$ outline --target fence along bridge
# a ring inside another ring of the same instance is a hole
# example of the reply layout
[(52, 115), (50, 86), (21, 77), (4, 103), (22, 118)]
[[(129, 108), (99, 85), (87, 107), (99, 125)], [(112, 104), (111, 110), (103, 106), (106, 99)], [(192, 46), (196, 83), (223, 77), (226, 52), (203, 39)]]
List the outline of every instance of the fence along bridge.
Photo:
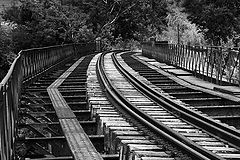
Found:
[[(219, 120), (212, 120), (202, 123), (206, 119), (201, 112), (209, 105), (202, 102), (208, 100), (212, 102), (210, 110), (217, 106), (231, 106), (231, 112), (238, 112), (239, 105), (238, 90), (228, 90), (222, 86), (214, 88), (233, 95), (227, 96), (230, 100), (224, 99), (224, 93), (219, 97), (215, 96), (174, 84), (172, 80), (166, 79), (143, 66), (131, 66), (131, 64), (141, 63), (122, 54), (122, 59), (115, 59), (115, 63), (119, 61), (127, 63), (137, 72), (142, 72), (149, 82), (161, 88), (161, 92), (168, 92), (170, 99), (165, 97), (173, 106), (179, 108), (186, 103), (198, 106), (195, 108), (201, 110), (199, 114), (184, 111), (171, 111), (182, 118), (186, 117), (194, 126), (189, 125), (157, 107), (156, 103), (163, 105), (160, 99), (150, 98), (155, 100), (150, 101), (127, 84), (114, 68), (111, 56), (119, 52), (113, 53), (109, 52), (105, 55), (95, 54), (100, 48), (99, 43), (90, 43), (86, 44), (76, 44), (26, 50), (21, 51), (13, 63), (8, 73), (1, 83), (0, 94), (0, 129), (1, 139), (0, 143), (1, 159), (6, 160), (21, 157), (32, 159), (127, 159), (164, 159), (170, 160), (177, 159), (187, 159), (189, 155), (198, 159), (236, 159), (240, 158), (239, 146), (240, 134), (234, 127), (238, 128), (239, 115), (235, 115), (236, 121), (229, 118), (213, 115), (211, 116), (235, 127), (225, 125), (219, 125)], [(204, 47), (143, 43), (143, 55), (157, 59), (162, 62), (177, 66), (189, 71), (194, 75), (218, 84), (224, 84), (239, 85), (239, 49), (228, 49), (212, 47)], [(218, 132), (223, 142), (208, 136), (199, 131), (200, 124), (209, 129), (208, 133)], [(175, 152), (176, 148), (160, 143), (159, 135), (166, 139), (170, 137), (180, 151)], [(202, 148), (190, 142), (188, 138), (195, 136), (195, 141), (206, 140)], [(126, 111), (119, 114), (115, 107), (121, 105), (130, 107), (131, 113)], [(115, 102), (110, 102), (103, 92), (100, 86), (104, 86), (108, 95), (112, 95), (112, 99), (116, 98)], [(138, 130), (149, 121), (154, 128)], [(176, 135), (175, 131), (187, 132), (186, 138)], [(185, 103), (180, 105), (171, 99), (171, 95), (180, 100)], [(149, 115), (158, 117), (157, 121), (144, 112), (149, 110)], [(145, 118), (132, 118), (133, 113)], [(111, 78), (104, 75), (104, 71), (108, 75), (116, 75)], [(189, 113), (198, 119), (190, 119)], [(168, 124), (167, 130), (161, 123)], [(127, 94), (121, 97), (118, 92)], [(119, 91), (112, 92), (116, 86)], [(111, 83), (116, 83), (115, 87), (110, 86)], [(105, 69), (100, 68), (104, 62)], [(198, 96), (189, 98), (190, 94)], [(97, 77), (101, 77), (101, 85)], [(155, 76), (162, 81), (157, 82)], [(217, 145), (211, 147), (210, 142)], [(135, 109), (139, 104), (141, 109)], [(131, 69), (127, 71), (135, 74)], [(148, 86), (145, 90), (152, 90)], [(223, 114), (225, 110), (217, 112)], [(146, 71), (139, 70), (144, 67)], [(162, 96), (152, 91), (155, 95)], [(188, 135), (194, 131), (194, 135)], [(165, 130), (166, 134), (160, 131)], [(188, 96), (183, 97), (183, 93)], [(148, 132), (152, 132), (149, 137)], [(158, 63), (149, 61), (153, 64)], [(182, 72), (178, 75), (187, 73)]]

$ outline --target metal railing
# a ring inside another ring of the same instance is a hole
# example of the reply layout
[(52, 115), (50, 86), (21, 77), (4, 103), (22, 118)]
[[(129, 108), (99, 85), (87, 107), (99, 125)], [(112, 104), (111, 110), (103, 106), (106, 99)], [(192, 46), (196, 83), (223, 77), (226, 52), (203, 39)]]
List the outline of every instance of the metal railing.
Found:
[(75, 55), (78, 54), (84, 55), (90, 52), (94, 52), (96, 47), (95, 43), (88, 43), (84, 44), (76, 44), (56, 46), (42, 48), (38, 48), (20, 51), (17, 57), (14, 61), (9, 70), (7, 74), (0, 84), (0, 160), (8, 160), (13, 159), (14, 155), (14, 145), (17, 132), (18, 107), (20, 103), (22, 84), (23, 86), (23, 81), (28, 79), (34, 76), (43, 71), (47, 68), (65, 59), (70, 58)]
[(142, 49), (143, 55), (152, 57), (161, 62), (173, 65), (177, 67), (180, 67), (191, 72), (196, 76), (205, 80), (207, 80), (220, 85), (227, 84), (240, 85), (240, 48), (230, 48), (211, 46), (206, 47), (202, 46), (195, 46), (175, 44), (149, 43), (142, 43)]

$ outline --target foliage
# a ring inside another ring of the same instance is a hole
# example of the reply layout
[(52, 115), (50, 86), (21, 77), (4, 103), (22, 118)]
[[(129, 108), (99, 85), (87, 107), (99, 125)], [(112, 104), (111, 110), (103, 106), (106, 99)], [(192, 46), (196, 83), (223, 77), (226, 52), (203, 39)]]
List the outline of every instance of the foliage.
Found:
[(15, 27), (12, 32), (12, 36), (14, 51), (16, 53), (22, 49), (47, 46), (66, 43), (90, 41), (94, 40), (98, 37), (100, 37), (111, 46), (115, 39), (121, 36), (125, 42), (132, 39), (141, 41), (162, 32), (166, 25), (165, 19), (167, 15), (167, 4), (165, 0), (134, 0), (130, 1), (126, 0), (49, 0), (18, 0), (22, 3), (6, 8), (3, 14), (4, 20), (13, 23)]
[(0, 30), (1, 34), (0, 41), (0, 67), (2, 75), (6, 74), (10, 64), (13, 60), (13, 53), (17, 54), (20, 50), (25, 49), (55, 45), (68, 43), (89, 41), (93, 37), (92, 30), (88, 28), (86, 24), (87, 18), (88, 20), (88, 15), (82, 13), (80, 9), (71, 5), (61, 5), (60, 1), (56, 0), (19, 0), (19, 3), (13, 3), (12, 6), (4, 8), (4, 12), (2, 14), (2, 18), (5, 22), (4, 21), (4, 26), (8, 26), (9, 30)]
[(214, 45), (221, 45), (221, 41), (226, 43), (227, 41), (235, 36), (240, 34), (240, 1), (238, 0), (188, 0), (184, 0), (183, 5), (186, 9), (185, 11), (189, 14), (189, 18), (192, 22), (196, 24), (201, 31), (209, 42)]
[(202, 34), (200, 33), (195, 24), (191, 23), (187, 18), (187, 14), (183, 12), (183, 8), (179, 6), (175, 3), (171, 3), (168, 7), (169, 11), (167, 18), (166, 17), (168, 26), (166, 30), (159, 36), (158, 35), (158, 40), (167, 40), (171, 43), (177, 43), (184, 44), (199, 45), (204, 43), (204, 39)]
[(6, 10), (3, 14), (3, 19), (16, 25), (14, 29), (13, 28), (12, 34), (13, 44), (16, 52), (22, 49), (47, 46), (68, 43), (83, 41), (87, 40), (91, 35), (91, 30), (88, 29), (85, 24), (86, 23), (87, 15), (81, 12), (77, 7), (61, 5), (59, 1), (55, 0), (43, 0), (39, 1), (29, 0), (21, 0), (21, 5), (14, 5)]
[(124, 39), (122, 40), (133, 39), (142, 40), (148, 38), (153, 30), (156, 30), (161, 33), (166, 24), (165, 19), (167, 10), (166, 9), (166, 2), (163, 0), (134, 0), (130, 1), (126, 0), (83, 0), (82, 3), (82, 8), (83, 12), (89, 15), (88, 23), (91, 27), (96, 37), (100, 36), (101, 37), (105, 37), (105, 30), (109, 30), (109, 26), (111, 28), (110, 32), (114, 39), (120, 36)]
[(123, 40), (123, 38), (121, 37), (117, 37), (119, 38), (116, 38), (113, 45), (112, 44), (112, 49), (123, 50), (127, 50), (125, 49), (130, 50), (139, 50), (141, 48), (141, 44), (137, 41), (132, 39), (130, 40)]
[(1, 80), (7, 72), (11, 63), (15, 57), (15, 56), (12, 51), (11, 46), (11, 42), (10, 31), (11, 33), (10, 29), (3, 25), (0, 25), (0, 82)]

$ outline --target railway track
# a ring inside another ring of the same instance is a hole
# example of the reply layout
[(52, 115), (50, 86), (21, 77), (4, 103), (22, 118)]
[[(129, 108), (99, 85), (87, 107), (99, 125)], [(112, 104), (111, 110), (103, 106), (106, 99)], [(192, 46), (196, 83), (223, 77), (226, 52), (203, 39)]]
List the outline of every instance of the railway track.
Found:
[[(227, 127), (207, 118), (202, 115), (195, 112), (188, 112), (190, 110), (185, 110), (184, 112), (188, 111), (187, 115), (177, 109), (173, 110), (174, 106), (170, 110), (167, 105), (171, 105), (175, 104), (175, 103), (166, 98), (163, 100), (168, 100), (167, 103), (162, 100), (156, 99), (148, 93), (144, 93), (145, 95), (142, 94), (143, 90), (140, 88), (136, 89), (126, 79), (121, 74), (124, 74), (124, 75), (132, 78), (131, 83), (137, 85), (135, 81), (134, 76), (140, 79), (144, 79), (131, 72), (129, 68), (128, 71), (123, 71), (123, 68), (118, 63), (118, 69), (122, 70), (120, 74), (116, 68), (114, 68), (114, 64), (109, 56), (104, 61), (106, 74), (110, 79), (108, 83), (112, 83), (116, 87), (111, 88), (112, 90), (116, 89), (116, 93), (119, 97), (120, 101), (126, 101), (125, 104), (131, 106), (133, 114), (138, 113), (142, 115), (147, 122), (146, 123), (150, 122), (156, 126), (170, 135), (174, 137), (181, 142), (187, 145), (186, 147), (192, 146), (190, 147), (195, 150), (194, 157), (202, 158), (217, 159), (239, 159), (239, 146), (237, 141), (239, 141), (239, 132), (231, 129), (230, 127)], [(114, 63), (123, 62), (119, 57), (117, 61), (115, 57)], [(145, 80), (145, 82), (151, 85), (151, 83)], [(220, 134), (215, 135), (216, 131)], [(178, 144), (178, 147), (183, 144)], [(187, 152), (188, 149), (183, 149)], [(167, 107), (170, 111), (166, 110)], [(132, 77), (129, 75), (134, 75)], [(144, 84), (140, 84), (140, 86)], [(151, 97), (152, 99), (148, 98)], [(155, 101), (151, 100), (154, 99)]]
[[(131, 56), (125, 55), (123, 57), (128, 64), (137, 72), (142, 76), (146, 78), (151, 83), (156, 86), (163, 92), (182, 102), (186, 106), (190, 106), (197, 110), (202, 112), (206, 114), (215, 119), (217, 119), (224, 123), (228, 124), (228, 125), (236, 127), (238, 129), (240, 128), (239, 124), (240, 120), (239, 112), (240, 108), (239, 104), (240, 100), (239, 98), (231, 97), (225, 94), (219, 94), (215, 92), (210, 92), (206, 90), (181, 81), (176, 76), (179, 76), (181, 77), (181, 70), (175, 77), (170, 75), (166, 72), (164, 72), (164, 68), (167, 70), (177, 70), (175, 67), (169, 66), (155, 62), (149, 62), (157, 65), (151, 65), (145, 61), (141, 60), (135, 56)], [(191, 73), (186, 73), (189, 74)]]
[[(74, 59), (42, 75), (35, 81), (26, 86), (22, 95), (19, 118), (17, 148), (16, 156), (32, 159), (95, 159), (118, 159), (125, 160), (129, 159), (140, 160), (167, 160), (190, 159), (240, 159), (240, 139), (239, 132), (226, 125), (222, 125), (219, 121), (210, 119), (204, 114), (186, 102), (191, 100), (183, 101), (183, 92), (192, 97), (201, 99), (204, 94), (199, 91), (190, 91), (182, 86), (178, 86), (175, 82), (158, 75), (149, 67), (133, 58), (130, 52), (116, 51), (106, 52), (106, 53), (88, 56)], [(209, 94), (207, 97), (212, 104), (214, 100), (221, 100)], [(235, 103), (226, 103), (222, 100), (220, 104), (229, 105), (235, 105)], [(171, 90), (179, 92), (166, 92)]]

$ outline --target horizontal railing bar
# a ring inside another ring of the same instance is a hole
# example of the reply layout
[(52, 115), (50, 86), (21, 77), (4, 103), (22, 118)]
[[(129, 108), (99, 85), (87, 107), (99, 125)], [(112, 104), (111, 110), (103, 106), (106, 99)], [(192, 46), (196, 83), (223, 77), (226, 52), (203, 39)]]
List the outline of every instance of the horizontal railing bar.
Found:
[(196, 46), (177, 44), (172, 44), (157, 42), (143, 42), (142, 45), (142, 51), (143, 55), (152, 57), (161, 62), (169, 64), (187, 70), (191, 72), (196, 76), (203, 79), (207, 79), (209, 81), (216, 83), (220, 85), (228, 84), (235, 85), (240, 85), (240, 48), (238, 47), (211, 46), (206, 46), (194, 45)]

